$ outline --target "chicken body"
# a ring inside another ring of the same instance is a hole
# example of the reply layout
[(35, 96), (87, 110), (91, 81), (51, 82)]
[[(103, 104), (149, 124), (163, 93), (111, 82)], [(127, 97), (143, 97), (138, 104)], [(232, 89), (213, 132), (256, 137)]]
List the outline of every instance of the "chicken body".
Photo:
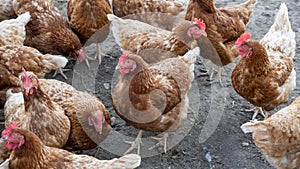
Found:
[[(155, 64), (149, 65), (138, 55), (130, 54), (126, 57), (122, 56), (119, 61), (120, 70), (123, 75), (121, 75), (117, 84), (114, 89), (112, 96), (113, 105), (117, 113), (129, 124), (139, 129), (143, 130), (160, 132), (173, 131), (180, 127), (187, 115), (186, 113), (188, 104), (187, 92), (191, 86), (191, 83), (194, 77), (194, 63), (199, 53), (199, 47), (198, 47), (188, 52), (182, 57), (166, 59)], [(127, 62), (133, 62), (135, 69), (124, 73), (127, 69), (123, 64), (127, 64)]]
[(72, 28), (78, 36), (81, 41), (82, 44), (86, 44), (85, 43), (97, 30), (106, 25), (109, 23), (107, 16), (107, 14), (111, 14), (112, 13), (110, 5), (108, 1), (106, 0), (71, 0), (69, 1), (68, 2), (68, 17)]
[(187, 4), (186, 0), (112, 0), (113, 10), (115, 15), (119, 17), (123, 17), (129, 15), (143, 13), (152, 12), (165, 13), (169, 13), (173, 15), (178, 15), (186, 9)]
[(11, 87), (15, 87), (19, 86), (19, 81), (18, 76), (21, 71), (23, 66), (27, 70), (34, 72), (40, 78), (44, 77), (46, 73), (48, 73), (52, 70), (63, 67), (67, 64), (68, 61), (64, 56), (46, 54), (44, 55), (37, 50), (33, 48), (25, 46), (15, 45), (8, 45), (0, 47), (0, 74), (1, 78), (0, 87), (0, 95), (1, 105), (5, 104), (5, 96), (7, 89)]
[(9, 19), (16, 18), (17, 16), (14, 11), (13, 9), (12, 0), (0, 0), (0, 21), (1, 21)]
[(13, 3), (14, 9), (17, 14), (21, 14), (25, 12), (30, 12), (31, 18), (30, 22), (26, 26), (26, 34), (25, 45), (33, 47), (39, 50), (40, 52), (66, 56), (69, 56), (75, 59), (83, 60), (84, 56), (81, 48), (82, 48), (79, 38), (73, 33), (68, 24), (66, 20), (59, 13), (54, 10), (52, 5), (48, 1), (36, 0), (14, 0)]
[(300, 97), (298, 97), (293, 103), (277, 112), (267, 119), (263, 121), (250, 122), (244, 123), (241, 127), (244, 133), (252, 133), (252, 135), (254, 142), (259, 149), (265, 156), (267, 161), (273, 166), (279, 169), (295, 169), (300, 167), (300, 138), (299, 125), (300, 121), (299, 117), (300, 107)]
[(40, 84), (41, 86), (52, 101), (56, 103), (63, 109), (70, 120), (71, 124), (71, 131), (68, 140), (66, 144), (63, 148), (69, 150), (75, 151), (76, 150), (86, 150), (94, 148), (103, 140), (108, 136), (111, 127), (110, 126), (111, 122), (109, 113), (106, 109), (102, 102), (97, 98), (85, 92), (79, 91), (74, 88), (70, 85), (60, 81), (52, 79), (40, 79)]
[(140, 51), (147, 49), (156, 49), (164, 51), (169, 51), (171, 54), (171, 56), (161, 54), (156, 57), (152, 55), (142, 55), (143, 59), (148, 63), (155, 63), (169, 57), (176, 57), (179, 55), (183, 55), (190, 49), (189, 44), (177, 39), (176, 33), (155, 27), (151, 25), (141, 22), (137, 20), (127, 19), (118, 18), (117, 16), (113, 15), (108, 15), (108, 18), (111, 22), (111, 29), (117, 43), (123, 51), (129, 51), (136, 54), (140, 55)]
[(23, 44), (25, 40), (26, 32), (25, 27), (28, 22), (29, 22), (31, 17), (30, 16), (29, 12), (28, 12), (19, 16), (15, 19), (11, 19), (2, 21), (0, 23), (0, 47), (2, 46), (14, 44), (12, 45), (23, 45)]
[[(233, 71), (231, 77), (233, 86), (237, 93), (238, 93), (251, 103), (257, 107), (261, 107), (268, 111), (272, 110), (280, 104), (286, 102), (288, 99), (290, 94), (296, 86), (296, 73), (294, 69), (293, 59), (295, 54), (296, 47), (295, 34), (292, 30), (288, 15), (288, 11), (286, 6), (283, 2), (273, 24), (267, 33), (260, 42), (248, 38), (238, 46), (240, 52), (243, 57), (239, 61)], [(246, 56), (243, 55), (249, 54)]]
[(184, 16), (187, 8), (187, 4), (188, 4), (186, 0), (129, 0), (131, 1), (123, 0), (112, 0), (113, 11), (116, 16), (128, 19), (133, 19), (141, 21), (160, 28), (168, 30), (172, 30), (177, 23), (184, 20)]
[(45, 144), (54, 147), (63, 147), (68, 140), (68, 136), (70, 132), (70, 123), (68, 117), (64, 113), (63, 109), (57, 104), (50, 100), (50, 99), (42, 90), (38, 88), (34, 94), (26, 96), (22, 92), (18, 92), (14, 93), (11, 89), (7, 91), (7, 100), (4, 109), (5, 123), (7, 127), (11, 122), (17, 122), (19, 127), (32, 131), (37, 134)]
[[(138, 155), (132, 154), (110, 160), (99, 160), (93, 157), (86, 155), (76, 155), (69, 152), (65, 150), (60, 149), (46, 146), (33, 132), (19, 128), (15, 128), (10, 130), (7, 137), (6, 142), (12, 145), (11, 141), (16, 139), (23, 142), (20, 147), (13, 149), (12, 153), (9, 160), (9, 168), (13, 169), (17, 168), (28, 169), (43, 169), (48, 168), (59, 169), (63, 168), (68, 169), (83, 169), (87, 168), (92, 169), (115, 169), (126, 168), (130, 169), (135, 168), (139, 166), (142, 158)], [(20, 137), (17, 138), (12, 138), (11, 135), (14, 134)]]

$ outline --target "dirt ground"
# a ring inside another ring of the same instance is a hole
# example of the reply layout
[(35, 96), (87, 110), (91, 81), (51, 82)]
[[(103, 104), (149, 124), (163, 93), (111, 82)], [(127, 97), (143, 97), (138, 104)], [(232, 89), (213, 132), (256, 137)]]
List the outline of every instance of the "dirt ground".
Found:
[[(150, 151), (146, 150), (155, 143), (149, 137), (154, 133), (146, 132), (143, 141), (143, 147), (141, 151), (142, 158), (141, 169), (177, 169), (181, 168), (186, 169), (208, 169), (212, 168), (221, 169), (269, 169), (273, 168), (266, 161), (264, 157), (259, 151), (253, 143), (251, 135), (246, 135), (241, 131), (240, 126), (251, 119), (253, 113), (248, 113), (243, 110), (253, 108), (249, 103), (236, 93), (232, 87), (230, 76), (236, 62), (226, 66), (223, 70), (222, 78), (224, 86), (222, 89), (218, 83), (210, 84), (207, 76), (198, 76), (203, 66), (199, 60), (196, 64), (195, 71), (195, 79), (189, 96), (191, 109), (194, 111), (188, 113), (188, 118), (180, 130), (170, 136), (168, 144), (168, 150), (165, 154), (161, 149)], [(114, 111), (111, 104), (111, 92), (115, 83), (117, 74), (113, 71), (121, 52), (110, 36), (102, 45), (101, 48), (107, 55), (98, 67), (97, 61), (90, 62), (91, 66), (90, 72), (84, 63), (74, 66), (74, 61), (70, 61), (67, 67), (74, 67), (74, 71), (65, 73), (68, 77), (67, 83), (71, 84), (79, 90), (88, 90), (94, 93), (97, 97), (101, 99), (114, 118), (112, 128), (112, 133), (105, 141), (100, 144), (98, 149), (80, 152), (94, 156), (100, 159), (109, 159), (117, 157), (126, 151), (129, 145), (123, 143), (123, 140), (133, 140), (138, 131), (132, 127), (127, 125)], [(252, 35), (253, 39), (260, 40), (267, 32), (270, 27), (273, 23), (275, 15), (282, 1), (276, 0), (258, 0), (247, 29)], [(300, 4), (299, 0), (286, 0), (285, 2), (289, 10), (289, 15), (293, 30), (296, 32), (297, 49), (295, 59), (294, 58), (296, 72), (300, 72), (300, 38)], [(215, 0), (216, 7), (230, 6), (244, 2), (244, 0)], [(281, 105), (270, 113), (274, 113), (292, 102), (300, 93), (298, 80), (297, 87), (293, 92), (289, 99), (288, 103)], [(56, 5), (60, 4), (59, 9), (65, 13), (65, 8), (56, 0)], [(89, 54), (94, 55), (95, 51), (91, 50)], [(64, 81), (59, 75), (55, 78)], [(1, 113), (1, 121), (3, 121), (3, 113)], [(52, 78), (51, 74), (45, 78)], [(258, 118), (263, 119), (259, 115)]]

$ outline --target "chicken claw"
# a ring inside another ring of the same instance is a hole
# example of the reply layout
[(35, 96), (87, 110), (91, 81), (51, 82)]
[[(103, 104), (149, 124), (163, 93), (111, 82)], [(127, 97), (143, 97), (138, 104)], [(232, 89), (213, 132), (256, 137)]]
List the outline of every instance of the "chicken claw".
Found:
[(88, 67), (90, 68), (89, 60), (96, 60), (98, 56), (98, 61), (100, 66), (102, 60), (102, 56), (106, 56), (106, 54), (101, 51), (100, 47), (100, 43), (97, 43), (96, 46), (96, 50), (97, 48), (96, 52), (96, 56), (94, 57), (92, 57), (86, 56), (86, 60), (85, 60)]
[(263, 119), (267, 119), (268, 115), (269, 115), (267, 111), (265, 114), (261, 107), (256, 107), (252, 109), (248, 109), (244, 111), (247, 112), (253, 112), (254, 110), (254, 116), (253, 114), (252, 120), (254, 120), (258, 114), (259, 113), (265, 118)]
[(213, 79), (215, 80), (212, 79), (213, 71), (212, 74), (211, 73), (210, 77), (211, 83), (210, 81), (211, 85), (213, 83), (219, 82), (222, 88), (223, 86), (224, 88), (222, 81), (222, 67), (218, 67), (217, 78), (219, 79)]
[(151, 137), (154, 139), (158, 141), (158, 143), (148, 149), (151, 150), (157, 147), (162, 146), (164, 147), (164, 153), (166, 153), (167, 149), (167, 143), (168, 133), (164, 132), (162, 137)]
[(65, 78), (63, 79), (67, 79), (67, 77), (63, 72), (67, 71), (71, 71), (73, 69), (68, 69), (58, 68), (57, 70), (56, 68), (55, 74), (54, 72), (53, 77), (56, 77), (57, 74), (59, 74)]
[(125, 155), (132, 151), (132, 150), (137, 149), (137, 154), (140, 154), (140, 147), (142, 143), (142, 138), (143, 130), (140, 130), (135, 140), (136, 141), (123, 141), (126, 142), (124, 143), (131, 144), (131, 147), (123, 154)]

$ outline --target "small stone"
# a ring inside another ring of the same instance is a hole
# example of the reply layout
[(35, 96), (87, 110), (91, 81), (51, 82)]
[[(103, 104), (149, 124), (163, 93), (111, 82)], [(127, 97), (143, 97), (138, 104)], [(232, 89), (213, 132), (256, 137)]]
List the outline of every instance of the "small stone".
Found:
[(209, 152), (205, 155), (206, 160), (210, 163), (212, 160), (212, 158)]
[(250, 143), (244, 142), (243, 141), (242, 146), (246, 147), (250, 145), (248, 144)]
[(109, 83), (105, 83), (103, 84), (105, 89), (108, 90), (110, 88), (110, 84)]

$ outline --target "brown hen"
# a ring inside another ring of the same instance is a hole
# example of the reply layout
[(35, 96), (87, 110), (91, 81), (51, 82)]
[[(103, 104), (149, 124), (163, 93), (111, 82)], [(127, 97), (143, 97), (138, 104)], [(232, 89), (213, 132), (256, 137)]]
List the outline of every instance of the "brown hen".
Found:
[[(97, 42), (101, 42), (105, 40), (105, 39), (109, 33), (109, 30), (107, 25), (109, 22), (106, 15), (112, 13), (110, 5), (108, 1), (109, 0), (69, 0), (67, 8), (68, 10), (67, 12), (71, 28), (72, 28), (75, 33), (76, 33), (80, 40), (82, 45), (84, 45), (93, 34), (103, 27), (106, 26), (104, 29), (101, 30), (102, 36), (97, 36), (96, 42)], [(97, 53), (99, 61), (99, 65), (101, 61), (101, 56), (104, 55), (101, 51), (100, 48), (99, 43), (98, 43), (96, 47), (97, 47)]]
[(19, 128), (16, 128), (16, 124), (13, 123), (5, 129), (2, 133), (2, 138), (6, 143), (6, 147), (12, 150), (12, 153), (9, 159), (9, 168), (35, 169), (57, 168), (72, 169), (100, 169), (119, 169), (123, 168), (126, 169), (130, 169), (135, 168), (139, 166), (141, 162), (141, 156), (134, 154), (126, 155), (122, 157), (109, 160), (100, 160), (96, 158), (86, 155), (76, 155), (64, 150), (47, 146), (39, 139), (40, 138), (31, 131)]
[(64, 110), (69, 119), (71, 123), (71, 131), (68, 140), (66, 144), (63, 148), (69, 150), (75, 151), (76, 150), (86, 150), (94, 148), (103, 140), (108, 136), (110, 129), (111, 122), (109, 113), (106, 109), (102, 102), (97, 98), (88, 93), (76, 90), (75, 88), (68, 84), (57, 80), (51, 79), (40, 79), (40, 84), (44, 89), (47, 95)]
[[(188, 52), (182, 57), (166, 59), (152, 65), (148, 65), (139, 55), (129, 54), (127, 52), (119, 58), (118, 68), (120, 69), (121, 74), (112, 94), (113, 105), (117, 113), (129, 124), (141, 130), (136, 140), (132, 144), (131, 148), (126, 153), (137, 147), (139, 154), (140, 150), (140, 143), (143, 130), (161, 132), (168, 132), (176, 130), (182, 123), (187, 116), (186, 107), (188, 106), (187, 99), (187, 91), (191, 88), (191, 83), (194, 77), (194, 63), (199, 53), (199, 47), (198, 47)], [(164, 151), (166, 151), (166, 145), (167, 133), (164, 133), (163, 137), (157, 145), (164, 145)]]
[[(178, 24), (172, 31), (168, 31), (148, 24), (137, 20), (129, 19), (123, 19), (118, 17), (114, 15), (109, 14), (108, 18), (111, 22), (111, 30), (114, 36), (117, 43), (123, 51), (129, 51), (136, 54), (142, 56), (144, 60), (148, 63), (155, 63), (159, 61), (163, 60), (167, 58), (176, 57), (179, 55), (184, 55), (192, 46), (194, 39), (187, 34), (188, 28), (194, 25), (194, 23), (188, 21), (184, 21)], [(145, 50), (159, 51), (164, 52), (163, 54), (153, 55), (145, 55)], [(205, 27), (202, 27), (199, 31), (201, 36), (206, 36)]]
[[(81, 61), (85, 58), (83, 53), (81, 44), (79, 39), (72, 31), (68, 24), (66, 19), (62, 17), (59, 13), (54, 10), (52, 5), (49, 4), (49, 2), (41, 0), (14, 0), (13, 5), (14, 9), (17, 14), (21, 14), (25, 12), (30, 12), (31, 18), (30, 22), (26, 26), (26, 38), (24, 44), (36, 48), (41, 52), (46, 53), (67, 56), (69, 56), (74, 59)], [(60, 68), (60, 72), (63, 76), (63, 73)]]
[(138, 20), (149, 24), (158, 27), (168, 30), (172, 30), (175, 25), (181, 21), (184, 20), (184, 16), (187, 8), (187, 4), (188, 4), (186, 0), (129, 0), (131, 1), (125, 0), (112, 0), (112, 7), (115, 15), (119, 17)]
[(216, 8), (212, 0), (190, 0), (189, 3), (185, 18), (187, 20), (193, 20), (194, 18), (198, 18), (203, 21), (206, 25), (206, 31), (208, 39), (211, 41), (217, 52), (220, 59), (213, 57), (213, 59), (209, 58), (215, 64), (219, 67), (218, 73), (220, 82), (221, 82), (221, 67), (233, 62), (238, 55), (238, 51), (232, 49), (233, 46), (238, 37), (245, 32), (248, 23), (255, 4), (256, 4), (256, 0), (249, 0), (245, 3), (225, 8)]
[(261, 108), (263, 108), (268, 111), (272, 110), (279, 105), (287, 101), (288, 101), (289, 96), (296, 86), (296, 74), (294, 67), (293, 59), (295, 54), (296, 47), (295, 34), (292, 30), (288, 15), (288, 11), (286, 6), (283, 2), (273, 24), (266, 35), (259, 41), (251, 39), (251, 34), (247, 33), (243, 34), (237, 41), (235, 45), (238, 48), (239, 52), (242, 57), (233, 70), (231, 77), (233, 86), (236, 92), (239, 94), (252, 104), (257, 107), (253, 119), (255, 118), (259, 111), (263, 116), (268, 117), (263, 112)]
[(22, 92), (14, 92), (11, 88), (7, 92), (7, 100), (4, 107), (5, 125), (8, 126), (12, 122), (16, 122), (20, 128), (28, 129), (36, 134), (43, 142), (45, 144), (52, 147), (63, 147), (66, 143), (68, 139), (71, 127), (70, 122), (68, 118), (65, 114), (62, 108), (56, 103), (50, 100), (49, 96), (45, 93), (43, 87), (41, 87), (38, 79), (36, 75), (31, 72), (26, 72), (23, 68), (23, 72), (19, 76)]

